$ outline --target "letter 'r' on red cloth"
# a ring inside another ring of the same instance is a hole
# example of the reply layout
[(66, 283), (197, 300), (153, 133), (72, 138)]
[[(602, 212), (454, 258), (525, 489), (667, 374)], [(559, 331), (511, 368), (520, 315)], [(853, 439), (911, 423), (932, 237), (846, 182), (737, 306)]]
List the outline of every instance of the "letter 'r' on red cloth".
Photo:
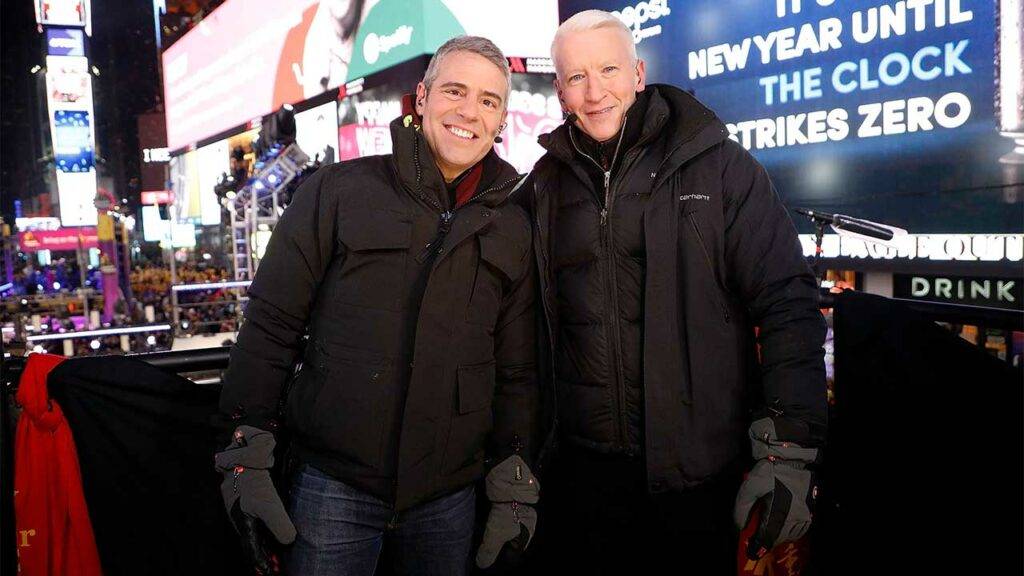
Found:
[(48, 373), (66, 358), (61, 356), (41, 354), (30, 354), (15, 398), (23, 408), (15, 433), (15, 461), (14, 465), (15, 513), (19, 576), (58, 576), (74, 574), (82, 576), (98, 576), (102, 575), (98, 553), (84, 496), (76, 450), (71, 431), (59, 406), (49, 399), (46, 385)]

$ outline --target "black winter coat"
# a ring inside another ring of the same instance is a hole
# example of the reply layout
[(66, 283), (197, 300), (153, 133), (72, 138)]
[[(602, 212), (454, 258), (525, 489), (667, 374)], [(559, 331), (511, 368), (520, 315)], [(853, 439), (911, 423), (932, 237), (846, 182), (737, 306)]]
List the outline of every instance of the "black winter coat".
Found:
[[(518, 201), (532, 212), (543, 305), (553, 346), (558, 421), (557, 437), (564, 442), (603, 452), (629, 452), (638, 447), (645, 456), (650, 490), (679, 490), (695, 486), (738, 462), (748, 448), (746, 434), (754, 408), (766, 406), (815, 430), (807, 445), (820, 441), (826, 421), (826, 392), (823, 353), (825, 323), (818, 309), (817, 283), (803, 257), (794, 227), (763, 168), (741, 146), (727, 138), (727, 130), (713, 113), (684, 91), (668, 86), (653, 84), (638, 146), (626, 153), (606, 192), (594, 188), (565, 124), (540, 140), (548, 152), (537, 164)], [(615, 260), (631, 257), (605, 220), (614, 222), (618, 205), (637, 208), (637, 198), (643, 198), (636, 228), (643, 237), (629, 242), (643, 247), (644, 277), (619, 281), (613, 276), (627, 269)], [(642, 385), (635, 395), (617, 368), (631, 365), (617, 350), (642, 350)], [(638, 330), (628, 330), (629, 309), (629, 302), (637, 303)], [(629, 417), (632, 404), (642, 407), (642, 418)], [(602, 215), (602, 197), (613, 198), (611, 208)]]
[(297, 458), (403, 509), (463, 487), (483, 476), (486, 456), (499, 460), (517, 450), (530, 455), (537, 423), (535, 278), (529, 221), (521, 208), (507, 201), (519, 175), (491, 151), (485, 161), (484, 176), (473, 199), (455, 210), (421, 131), (399, 119), (392, 123), (393, 155), (368, 157), (324, 167), (302, 184), (276, 227), (249, 294), (251, 298), (226, 377), (220, 410), (233, 422), (274, 429), (282, 392), (300, 352), (304, 333), (309, 335), (300, 372), (291, 384), (284, 415)]

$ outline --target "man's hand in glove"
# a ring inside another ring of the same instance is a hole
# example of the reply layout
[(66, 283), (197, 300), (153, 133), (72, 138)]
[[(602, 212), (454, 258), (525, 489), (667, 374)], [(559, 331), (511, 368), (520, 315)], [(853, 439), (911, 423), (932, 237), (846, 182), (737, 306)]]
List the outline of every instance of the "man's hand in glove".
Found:
[(295, 541), (296, 531), (271, 480), (270, 471), (274, 462), (273, 453), (275, 441), (272, 433), (249, 426), (241, 426), (234, 431), (231, 443), (225, 451), (215, 454), (215, 466), (224, 476), (221, 491), (229, 517), (240, 536), (244, 555), (260, 575), (280, 574), (280, 567), (276, 556), (272, 550), (271, 536), (285, 546)]
[(532, 505), (537, 503), (540, 489), (539, 482), (534, 476), (523, 459), (516, 454), (503, 461), (489, 472), (485, 480), (487, 496), (491, 503), (491, 508), (485, 528), (484, 536), (476, 556), (476, 565), (485, 570), (497, 562), (512, 566), (520, 561), (536, 529), (537, 513)]
[(755, 465), (740, 487), (734, 510), (734, 521), (741, 530), (745, 527), (755, 504), (762, 500), (764, 505), (759, 525), (748, 543), (747, 556), (755, 560), (762, 557), (777, 544), (797, 540), (809, 530), (812, 518), (812, 506), (816, 493), (813, 471), (809, 468), (818, 458), (818, 449), (802, 447), (791, 440), (810, 437), (801, 425), (782, 418), (763, 418), (754, 422), (750, 428)]

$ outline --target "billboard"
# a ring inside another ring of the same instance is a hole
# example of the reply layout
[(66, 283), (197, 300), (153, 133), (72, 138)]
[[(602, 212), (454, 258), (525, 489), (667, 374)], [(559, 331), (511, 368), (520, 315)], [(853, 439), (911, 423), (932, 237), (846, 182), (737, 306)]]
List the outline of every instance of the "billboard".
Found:
[(46, 28), (47, 48), (47, 54), (57, 56), (85, 56), (84, 39), (84, 34), (82, 30), (69, 28)]
[(221, 223), (221, 206), (215, 192), (215, 188), (221, 178), (230, 173), (228, 140), (225, 139), (198, 149), (196, 153), (197, 187), (199, 214), (199, 223), (203, 225), (215, 225)]
[(339, 125), (338, 129), (339, 151), (339, 160), (347, 160), (370, 155), (391, 154), (392, 146), (389, 123), (401, 115), (401, 100), (403, 95), (410, 92), (415, 86), (414, 82), (410, 88), (405, 85), (387, 84), (367, 89), (343, 99), (338, 105)]
[(311, 159), (318, 160), (324, 165), (333, 163), (337, 161), (338, 139), (338, 126), (337, 103), (333, 102), (328, 102), (313, 108), (295, 114), (296, 138), (296, 143)]
[(96, 228), (64, 228), (56, 230), (37, 230), (21, 232), (18, 237), (19, 249), (26, 252), (44, 250), (72, 250), (94, 248), (98, 248), (98, 238)]
[(89, 111), (83, 111), (55, 110), (52, 119), (54, 130), (54, 153), (57, 170), (65, 172), (84, 172), (94, 169), (93, 133)]
[(995, 3), (985, 0), (940, 0), (916, 3), (893, 0), (803, 1), (681, 0), (561, 0), (562, 19), (588, 7), (613, 11), (633, 32), (639, 54), (647, 63), (648, 82), (666, 82), (691, 92), (726, 122), (731, 138), (743, 145), (766, 167), (787, 206), (848, 214), (905, 228), (912, 233), (1020, 232), (1024, 218), (1024, 157), (1013, 159), (1013, 140), (999, 132), (997, 63), (1021, 48), (1008, 45), (1005, 55), (999, 49)]
[(516, 168), (520, 173), (526, 173), (532, 170), (534, 164), (545, 152), (537, 141), (538, 137), (549, 132), (562, 123), (561, 107), (553, 86), (554, 74), (512, 74), (512, 91), (509, 98), (506, 128), (502, 135), (502, 142), (494, 145), (497, 153)]
[(196, 243), (196, 229), (194, 224), (190, 222), (177, 222), (172, 225), (171, 221), (160, 217), (159, 208), (155, 206), (142, 206), (142, 224), (144, 240), (148, 242), (160, 242), (161, 246), (166, 248), (169, 240), (173, 240), (173, 247), (177, 248), (186, 247), (194, 247)]
[(35, 0), (36, 22), (41, 25), (52, 26), (71, 26), (84, 27), (87, 34), (91, 35), (91, 2), (87, 0)]
[(471, 0), (369, 0), (362, 2), (346, 2), (307, 0), (229, 0), (201, 21), (199, 25), (163, 52), (164, 79), (168, 148), (176, 150), (274, 111), (284, 104), (298, 103), (362, 77), (434, 50), (447, 39), (460, 34), (481, 34), (494, 40), (505, 52), (519, 56), (545, 56), (557, 24), (556, 0), (522, 0), (513, 11), (503, 10), (497, 18), (494, 3)]
[(95, 148), (92, 89), (88, 60), (84, 57), (74, 56), (47, 56), (46, 82), (51, 138), (62, 224), (66, 226), (96, 225), (96, 211), (92, 203), (96, 193)]

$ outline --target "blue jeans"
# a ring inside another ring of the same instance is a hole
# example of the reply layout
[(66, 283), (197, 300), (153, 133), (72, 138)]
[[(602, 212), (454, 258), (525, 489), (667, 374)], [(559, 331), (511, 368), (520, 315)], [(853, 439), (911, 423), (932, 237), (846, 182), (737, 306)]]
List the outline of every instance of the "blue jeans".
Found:
[(462, 576), (468, 572), (475, 513), (475, 492), (472, 486), (396, 514), (392, 505), (354, 488), (308, 465), (298, 473), (292, 487), (289, 505), (289, 514), (297, 530), (297, 539), (286, 555), (287, 574), (294, 576), (370, 576), (374, 574), (385, 539), (393, 552), (395, 574)]

